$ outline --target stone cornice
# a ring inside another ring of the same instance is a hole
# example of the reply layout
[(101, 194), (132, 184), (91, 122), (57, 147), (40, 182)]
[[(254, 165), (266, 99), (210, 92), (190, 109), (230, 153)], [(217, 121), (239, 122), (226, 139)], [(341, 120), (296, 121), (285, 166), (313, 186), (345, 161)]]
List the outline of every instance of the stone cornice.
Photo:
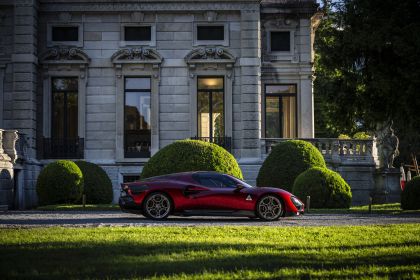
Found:
[(147, 12), (170, 11), (176, 12), (195, 11), (205, 11), (212, 10), (216, 11), (231, 10), (259, 10), (260, 1), (252, 0), (231, 0), (203, 1), (205, 0), (197, 1), (188, 0), (180, 1), (170, 0), (156, 1), (150, 0), (138, 2), (129, 0), (121, 1), (71, 1), (56, 1), (44, 0), (41, 1), (40, 10), (42, 12), (122, 12), (131, 12), (136, 11)]

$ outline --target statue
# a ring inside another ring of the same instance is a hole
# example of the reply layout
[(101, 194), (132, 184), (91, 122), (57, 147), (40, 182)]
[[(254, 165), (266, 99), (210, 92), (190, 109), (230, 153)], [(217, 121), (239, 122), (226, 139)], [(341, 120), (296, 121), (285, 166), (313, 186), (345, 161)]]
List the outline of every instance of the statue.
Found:
[(398, 137), (394, 133), (394, 129), (392, 128), (393, 122), (389, 123), (391, 124), (386, 124), (379, 128), (376, 133), (379, 146), (380, 156), (381, 167), (388, 168), (394, 168), (393, 164), (395, 158), (400, 154), (398, 149), (399, 145), (399, 141)]

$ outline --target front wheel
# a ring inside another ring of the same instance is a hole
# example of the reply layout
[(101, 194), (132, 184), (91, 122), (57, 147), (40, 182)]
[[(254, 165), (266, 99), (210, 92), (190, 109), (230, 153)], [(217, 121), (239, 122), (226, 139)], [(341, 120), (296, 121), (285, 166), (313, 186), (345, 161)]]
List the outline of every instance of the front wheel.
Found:
[(152, 194), (146, 197), (143, 203), (143, 211), (146, 217), (153, 219), (158, 220), (164, 219), (168, 217), (172, 208), (172, 203), (170, 198), (166, 194), (162, 193), (152, 193)]
[(256, 209), (256, 213), (258, 217), (266, 221), (272, 221), (277, 220), (283, 215), (284, 209), (282, 201), (276, 196), (272, 195), (265, 195), (258, 201)]

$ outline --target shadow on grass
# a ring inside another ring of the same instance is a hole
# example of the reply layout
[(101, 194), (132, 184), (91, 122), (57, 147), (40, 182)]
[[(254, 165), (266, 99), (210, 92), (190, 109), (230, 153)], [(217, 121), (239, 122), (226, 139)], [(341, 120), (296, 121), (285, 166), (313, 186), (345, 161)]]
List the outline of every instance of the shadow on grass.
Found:
[[(401, 244), (393, 243), (350, 246), (333, 246), (325, 248), (286, 246), (248, 244), (244, 243), (235, 244), (176, 242), (145, 244), (129, 241), (131, 236), (127, 236), (127, 241), (119, 241), (94, 243), (52, 242), (31, 244), (0, 246), (0, 273), (3, 279), (14, 277), (32, 278), (37, 277), (53, 278), (58, 275), (62, 278), (125, 278), (136, 277), (167, 276), (182, 273), (189, 275), (194, 275), (209, 271), (235, 272), (239, 270), (251, 270), (273, 272), (282, 269), (289, 269), (309, 271), (326, 271), (328, 277), (328, 271), (349, 269), (359, 273), (361, 268), (365, 269), (370, 266), (384, 267), (383, 272), (374, 273), (378, 276), (399, 277), (401, 273), (408, 272), (403, 270), (390, 271), (389, 268), (401, 266), (418, 265), (420, 261), (420, 250), (402, 251), (398, 248), (420, 246), (420, 242), (408, 242)], [(347, 250), (353, 250), (348, 254), (341, 254), (339, 258), (332, 258), (337, 254)], [(395, 254), (388, 254), (379, 251), (386, 249), (395, 250)], [(419, 267), (416, 273), (420, 273)]]

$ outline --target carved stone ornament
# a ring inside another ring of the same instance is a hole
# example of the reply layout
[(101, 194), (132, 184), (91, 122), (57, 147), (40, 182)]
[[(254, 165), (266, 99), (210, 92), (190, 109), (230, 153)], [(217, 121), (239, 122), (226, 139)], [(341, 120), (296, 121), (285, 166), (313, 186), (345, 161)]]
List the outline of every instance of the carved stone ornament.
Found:
[(204, 16), (205, 16), (205, 18), (208, 22), (212, 22), (216, 20), (217, 18), (217, 13), (214, 11), (207, 11)]
[(133, 22), (143, 22), (144, 20), (144, 13), (140, 12), (134, 12), (131, 14), (131, 18)]
[[(185, 58), (187, 62), (187, 63), (191, 62), (195, 60), (225, 60), (230, 63), (234, 63), (236, 59), (235, 58), (229, 51), (223, 48), (217, 47), (213, 47), (211, 48), (201, 48), (195, 49), (188, 54)], [(224, 61), (219, 61), (222, 62)]]
[(59, 13), (58, 17), (61, 23), (62, 22), (67, 22), (71, 21), (72, 17), (72, 15), (70, 13), (66, 12), (62, 12), (60, 13)]
[(73, 63), (88, 64), (90, 60), (86, 53), (79, 49), (78, 48), (62, 47), (61, 48), (57, 47), (58, 48), (52, 48), (48, 50), (40, 57), (41, 63), (46, 63), (54, 61), (56, 62), (61, 61), (69, 61), (69, 63)]
[(378, 125), (376, 133), (377, 139), (378, 149), (380, 152), (380, 166), (387, 169), (394, 168), (393, 164), (395, 159), (399, 154), (399, 141), (398, 137), (394, 133), (394, 129), (392, 128), (393, 122), (381, 125)]
[(112, 55), (111, 59), (114, 64), (119, 63), (131, 63), (135, 62), (139, 63), (157, 63), (157, 64), (161, 63), (163, 59), (160, 54), (156, 51), (152, 49), (146, 48), (126, 48), (118, 51)]

